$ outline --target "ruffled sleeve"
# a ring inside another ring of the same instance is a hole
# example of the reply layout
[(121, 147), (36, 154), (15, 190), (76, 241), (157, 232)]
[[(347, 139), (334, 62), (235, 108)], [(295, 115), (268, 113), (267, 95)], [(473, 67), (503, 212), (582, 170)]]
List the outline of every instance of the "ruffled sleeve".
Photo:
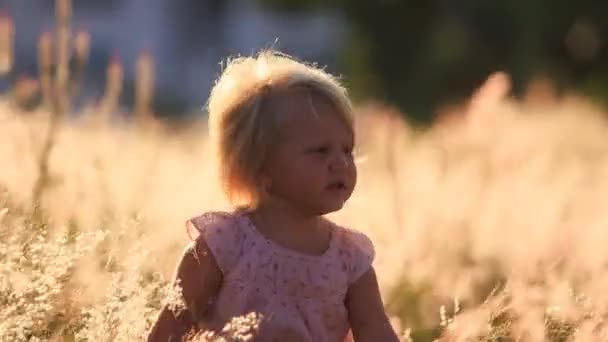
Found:
[(209, 248), (222, 273), (225, 275), (231, 271), (238, 260), (241, 250), (242, 233), (238, 228), (238, 223), (233, 214), (222, 212), (210, 212), (194, 217), (186, 221), (186, 229), (189, 236), (192, 240), (203, 239)]
[(349, 229), (345, 229), (344, 233), (343, 246), (345, 250), (343, 257), (346, 258), (348, 284), (350, 285), (360, 278), (363, 274), (369, 270), (375, 258), (375, 250), (372, 241), (364, 233)]

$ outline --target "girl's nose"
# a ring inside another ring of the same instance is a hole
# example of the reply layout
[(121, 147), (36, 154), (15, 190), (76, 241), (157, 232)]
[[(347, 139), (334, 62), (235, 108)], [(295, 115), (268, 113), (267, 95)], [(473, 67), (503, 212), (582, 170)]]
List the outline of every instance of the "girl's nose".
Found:
[(339, 153), (335, 155), (334, 155), (329, 164), (330, 171), (337, 172), (343, 171), (344, 170), (348, 168), (350, 163), (348, 156), (343, 153)]

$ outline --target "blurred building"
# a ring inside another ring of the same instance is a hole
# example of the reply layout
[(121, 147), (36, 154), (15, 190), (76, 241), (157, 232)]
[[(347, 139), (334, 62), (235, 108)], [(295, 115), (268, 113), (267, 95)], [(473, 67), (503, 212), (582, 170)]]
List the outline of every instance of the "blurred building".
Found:
[[(313, 60), (330, 67), (335, 65), (336, 51), (345, 40), (344, 20), (336, 13), (328, 11), (296, 14), (277, 13), (261, 7), (255, 1), (241, 0), (224, 1), (214, 0), (73, 0), (73, 29), (87, 29), (92, 37), (90, 61), (87, 71), (85, 89), (90, 96), (98, 96), (101, 91), (107, 62), (112, 54), (118, 54), (125, 65), (125, 101), (129, 102), (129, 91), (133, 78), (134, 63), (138, 53), (144, 49), (149, 50), (156, 59), (157, 101), (168, 108), (195, 110), (205, 103), (207, 95), (220, 69), (220, 61), (229, 55), (253, 53), (261, 48), (275, 46), (284, 51), (305, 59)], [(54, 29), (54, 0), (0, 0), (0, 8), (4, 8), (14, 18), (16, 29), (16, 68), (19, 73), (36, 74), (36, 41), (41, 32)]]

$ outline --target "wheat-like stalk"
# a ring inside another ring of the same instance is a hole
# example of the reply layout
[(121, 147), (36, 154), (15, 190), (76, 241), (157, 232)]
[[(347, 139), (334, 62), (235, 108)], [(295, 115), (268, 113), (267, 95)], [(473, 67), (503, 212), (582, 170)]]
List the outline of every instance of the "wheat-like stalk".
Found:
[(13, 65), (14, 53), (13, 49), (14, 47), (14, 24), (11, 17), (4, 13), (0, 13), (0, 77), (8, 73), (12, 70)]

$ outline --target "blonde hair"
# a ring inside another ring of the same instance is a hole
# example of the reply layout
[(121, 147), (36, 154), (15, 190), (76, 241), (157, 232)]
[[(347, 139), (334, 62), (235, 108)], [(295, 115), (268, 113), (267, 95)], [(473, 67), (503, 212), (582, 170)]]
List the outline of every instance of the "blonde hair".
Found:
[(336, 78), (317, 66), (298, 61), (292, 57), (273, 50), (265, 50), (252, 57), (239, 57), (228, 60), (225, 68), (212, 89), (208, 103), (209, 123), (210, 134), (217, 150), (221, 179), (224, 190), (230, 202), (238, 207), (253, 209), (258, 205), (265, 193), (259, 178), (271, 146), (277, 142), (277, 122), (281, 113), (270, 109), (273, 101), (280, 97), (287, 95), (289, 91), (301, 89), (322, 96), (332, 104), (352, 133), (353, 131), (353, 109), (346, 90)]

